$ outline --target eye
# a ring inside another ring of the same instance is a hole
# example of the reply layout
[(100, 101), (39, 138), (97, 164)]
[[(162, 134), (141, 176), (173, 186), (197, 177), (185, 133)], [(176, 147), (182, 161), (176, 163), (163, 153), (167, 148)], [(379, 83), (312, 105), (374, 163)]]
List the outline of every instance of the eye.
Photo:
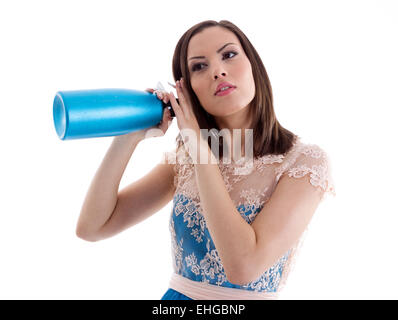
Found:
[(224, 52), (223, 57), (227, 56), (232, 53), (234, 56), (238, 54), (237, 53), (233, 51), (230, 51), (225, 53)]
[(202, 65), (204, 64), (202, 63), (196, 63), (198, 64), (194, 64), (192, 67), (192, 71), (202, 70), (200, 69), (202, 68), (198, 68)]
[[(222, 55), (224, 57), (222, 58), (227, 57), (226, 59), (230, 59), (237, 55), (238, 53), (234, 51), (229, 51), (227, 52)], [(206, 65), (203, 63), (196, 63), (198, 64), (194, 64), (191, 69), (192, 71), (193, 72), (202, 70), (201, 65)], [(233, 56), (228, 56), (231, 54), (233, 54)]]

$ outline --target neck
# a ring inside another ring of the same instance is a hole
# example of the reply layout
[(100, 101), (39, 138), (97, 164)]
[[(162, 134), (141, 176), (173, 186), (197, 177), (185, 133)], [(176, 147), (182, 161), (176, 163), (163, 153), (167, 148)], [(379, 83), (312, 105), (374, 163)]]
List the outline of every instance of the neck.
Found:
[(250, 115), (249, 108), (245, 108), (234, 114), (222, 117), (214, 117), (217, 124), (220, 130), (228, 130), (231, 138), (231, 142), (228, 141), (228, 139), (223, 139), (223, 143), (228, 146), (228, 151), (231, 156), (231, 159), (234, 159), (234, 154), (235, 150), (240, 148), (241, 152), (240, 155), (245, 158), (246, 154), (245, 149), (246, 138), (251, 139), (251, 141), (247, 141), (248, 147), (253, 149), (253, 136), (250, 132), (246, 132), (246, 129), (252, 129), (251, 117)]

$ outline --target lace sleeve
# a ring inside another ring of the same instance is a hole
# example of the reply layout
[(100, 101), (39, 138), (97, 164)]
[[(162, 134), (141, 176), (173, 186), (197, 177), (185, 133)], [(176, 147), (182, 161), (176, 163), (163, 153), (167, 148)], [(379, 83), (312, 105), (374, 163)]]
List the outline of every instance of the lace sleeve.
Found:
[(318, 187), (323, 190), (322, 201), (324, 200), (326, 196), (336, 196), (335, 187), (332, 175), (331, 161), (327, 153), (317, 145), (303, 145), (297, 149), (287, 162), (285, 166), (283, 166), (278, 175), (278, 179), (285, 174), (290, 177), (299, 178), (306, 176), (308, 173), (310, 182), (314, 187)]

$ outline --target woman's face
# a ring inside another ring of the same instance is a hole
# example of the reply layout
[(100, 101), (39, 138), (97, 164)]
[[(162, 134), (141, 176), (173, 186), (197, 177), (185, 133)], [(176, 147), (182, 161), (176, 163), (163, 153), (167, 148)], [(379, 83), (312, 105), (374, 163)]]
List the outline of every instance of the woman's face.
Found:
[[(224, 28), (218, 26), (207, 28), (199, 33), (192, 37), (188, 45), (187, 60), (190, 76), (191, 85), (201, 104), (205, 110), (216, 118), (229, 116), (245, 109), (253, 99), (255, 95), (255, 85), (250, 62), (241, 46), (240, 42), (234, 33)], [(227, 82), (236, 87), (229, 94), (220, 96), (215, 94), (218, 85), (224, 82)]]

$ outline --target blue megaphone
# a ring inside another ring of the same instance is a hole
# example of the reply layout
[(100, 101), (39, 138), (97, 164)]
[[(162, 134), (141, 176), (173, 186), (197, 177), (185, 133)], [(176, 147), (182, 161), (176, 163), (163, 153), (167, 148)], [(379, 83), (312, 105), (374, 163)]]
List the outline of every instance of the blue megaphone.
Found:
[(53, 119), (57, 135), (62, 140), (102, 137), (121, 135), (153, 126), (157, 125), (162, 120), (164, 108), (168, 108), (171, 113), (171, 117), (175, 117), (170, 101), (166, 104), (162, 101), (154, 94), (149, 92), (127, 89), (93, 89), (90, 90), (60, 91), (56, 93), (53, 104)]

